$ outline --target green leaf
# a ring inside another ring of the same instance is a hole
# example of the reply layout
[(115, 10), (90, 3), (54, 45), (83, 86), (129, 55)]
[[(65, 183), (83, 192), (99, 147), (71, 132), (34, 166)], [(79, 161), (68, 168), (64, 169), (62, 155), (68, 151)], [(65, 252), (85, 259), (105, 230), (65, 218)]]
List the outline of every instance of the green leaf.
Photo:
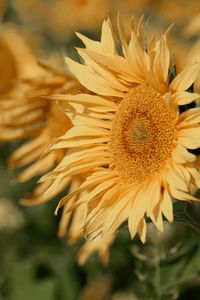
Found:
[(55, 283), (53, 279), (53, 278), (44, 279), (40, 280), (36, 280), (33, 276), (33, 267), (34, 267), (31, 262), (27, 262), (25, 263), (16, 265), (12, 274), (11, 273), (12, 293), (11, 300), (33, 300), (37, 299), (48, 300), (54, 300)]
[(183, 223), (191, 228), (198, 233), (200, 233), (200, 221), (199, 217), (200, 209), (200, 203), (194, 203), (178, 201), (174, 203), (173, 207), (174, 213), (173, 211), (174, 217), (174, 221), (182, 222)]

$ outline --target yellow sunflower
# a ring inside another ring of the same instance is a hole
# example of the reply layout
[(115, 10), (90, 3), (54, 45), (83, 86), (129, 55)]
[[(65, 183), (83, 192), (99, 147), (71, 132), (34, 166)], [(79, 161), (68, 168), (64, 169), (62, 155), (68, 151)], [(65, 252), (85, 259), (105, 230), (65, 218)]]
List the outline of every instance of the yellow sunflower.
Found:
[[(24, 0), (14, 0), (14, 5), (20, 15), (28, 24), (32, 23), (36, 23), (36, 28), (40, 27), (48, 29), (58, 37), (65, 38), (70, 37), (73, 32), (77, 30), (88, 30), (90, 31), (100, 27), (103, 20), (106, 16), (108, 12), (108, 0), (53, 0), (49, 1), (33, 0), (28, 1)], [(67, 17), (66, 16), (66, 12), (70, 12)], [(99, 11), (98, 7), (102, 7)], [(48, 14), (45, 13), (48, 9)]]
[(38, 66), (34, 56), (28, 45), (24, 35), (18, 29), (13, 26), (6, 25), (8, 26), (2, 26), (0, 30), (0, 66), (1, 70), (0, 79), (0, 98), (5, 98), (5, 96), (13, 96), (12, 92), (16, 93), (16, 89), (19, 84), (15, 81), (21, 78), (33, 76), (38, 72)]
[[(47, 25), (57, 34), (65, 36), (69, 33), (71, 35), (74, 31), (79, 30), (90, 30), (88, 31), (94, 30), (100, 27), (103, 20), (106, 16), (108, 12), (108, 1), (104, 0), (57, 0), (52, 3), (52, 7), (50, 10), (50, 14), (51, 22)], [(66, 11), (71, 12), (66, 19)], [(102, 9), (98, 9), (99, 6)]]
[(186, 20), (190, 17), (194, 17), (195, 19), (196, 14), (200, 12), (200, 9), (198, 1), (194, 0), (189, 1), (185, 0), (176, 0), (172, 1), (162, 0), (156, 1), (158, 0), (150, 0), (149, 5), (150, 10), (159, 18), (163, 19), (167, 21), (174, 22), (174, 21), (179, 22), (182, 24), (184, 24)]
[[(182, 55), (180, 56), (179, 61), (180, 68), (182, 68), (194, 63), (200, 62), (200, 40), (198, 40), (194, 39), (195, 35), (196, 37), (200, 36), (200, 25), (199, 27), (200, 21), (200, 15), (199, 13), (196, 17), (192, 18), (191, 19), (185, 27), (182, 32), (182, 35), (187, 38), (188, 38), (189, 42), (187, 45), (180, 45), (179, 47), (182, 51)], [(200, 75), (194, 83), (194, 91), (200, 91)], [(192, 43), (192, 37), (194, 41)]]
[(200, 11), (198, 11), (197, 15), (194, 16), (194, 17), (190, 19), (188, 23), (185, 27), (183, 31), (183, 34), (188, 37), (194, 36), (195, 35), (199, 35), (200, 33), (200, 25), (199, 27), (200, 21)]
[[(72, 126), (70, 120), (65, 113), (61, 110), (55, 101), (45, 98), (52, 93), (58, 92), (61, 93), (72, 92), (80, 89), (80, 84), (66, 72), (61, 72), (55, 68), (43, 63), (39, 66), (36, 57), (30, 54), (29, 46), (21, 47), (27, 45), (21, 36), (17, 36), (14, 41), (20, 41), (14, 49), (13, 46), (13, 41), (6, 40), (7, 42), (6, 46), (2, 43), (0, 49), (2, 70), (6, 70), (3, 77), (5, 79), (1, 81), (0, 110), (1, 110), (0, 125), (0, 142), (29, 139), (12, 154), (9, 160), (9, 166), (11, 169), (21, 167), (26, 167), (17, 178), (19, 182), (24, 182), (40, 174), (40, 175), (52, 169), (64, 157), (65, 150), (56, 150), (42, 157), (50, 142), (64, 133)], [(29, 199), (24, 199), (24, 204), (35, 204), (49, 199), (61, 191), (66, 185), (62, 184), (46, 198), (43, 195), (44, 190), (50, 185), (45, 183), (37, 187), (32, 195), (32, 201)], [(24, 63), (28, 62), (29, 70), (27, 66), (23, 66), (19, 52), (13, 54), (16, 48), (22, 49)], [(8, 36), (16, 37), (7, 30)], [(7, 69), (4, 62), (7, 61)], [(33, 64), (35, 68), (31, 68)]]
[[(94, 41), (78, 33), (78, 37), (82, 40), (86, 47), (77, 50), (85, 64), (78, 63), (66, 57), (66, 61), (71, 71), (77, 78), (91, 93), (56, 95), (52, 98), (60, 100), (60, 105), (64, 107), (70, 104), (78, 104), (82, 107), (82, 111), (73, 111), (73, 127), (69, 130), (52, 145), (51, 150), (71, 149), (53, 171), (43, 176), (41, 182), (53, 182), (49, 189), (50, 191), (71, 176), (82, 176), (83, 182), (79, 188), (62, 199), (57, 208), (68, 205), (66, 213), (72, 210), (78, 210), (81, 216), (76, 224), (78, 231), (77, 237), (81, 235), (88, 239), (79, 258), (82, 264), (88, 255), (98, 249), (105, 259), (108, 253), (108, 247), (113, 241), (116, 231), (123, 222), (128, 221), (129, 231), (132, 239), (138, 233), (142, 242), (145, 242), (147, 229), (146, 218), (150, 218), (160, 231), (163, 231), (163, 216), (172, 223), (173, 213), (172, 198), (183, 201), (194, 201), (199, 200), (190, 193), (191, 186), (200, 187), (200, 175), (196, 163), (195, 149), (200, 147), (200, 108), (192, 108), (185, 111), (185, 106), (199, 98), (199, 94), (188, 91), (199, 74), (200, 68), (200, 63), (191, 65), (176, 76), (172, 70), (170, 53), (166, 39), (166, 32), (157, 40), (147, 41), (143, 32), (142, 21), (133, 24), (129, 43), (125, 40), (122, 28), (119, 24), (121, 47), (115, 42), (110, 21), (103, 21), (101, 41)], [(75, 202), (70, 201), (76, 196)]]

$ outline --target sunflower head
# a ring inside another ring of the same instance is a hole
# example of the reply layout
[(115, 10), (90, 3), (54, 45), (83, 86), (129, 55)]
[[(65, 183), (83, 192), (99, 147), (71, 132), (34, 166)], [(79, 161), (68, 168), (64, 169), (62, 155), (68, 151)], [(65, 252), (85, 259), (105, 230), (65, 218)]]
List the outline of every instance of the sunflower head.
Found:
[(191, 186), (200, 187), (200, 177), (195, 150), (200, 147), (199, 137), (200, 131), (200, 108), (196, 107), (188, 109), (191, 102), (195, 104), (200, 95), (193, 92), (191, 87), (198, 76), (200, 69), (200, 64), (194, 64), (187, 68), (177, 75), (171, 61), (171, 54), (167, 44), (167, 37), (166, 33), (156, 40), (146, 41), (142, 21), (133, 24), (129, 42), (125, 38), (120, 24), (119, 26), (120, 40), (122, 52), (118, 52), (111, 25), (109, 20), (103, 22), (101, 41), (93, 41), (82, 35), (78, 34), (86, 47), (77, 51), (85, 63), (81, 64), (66, 57), (66, 61), (71, 71), (89, 92), (56, 96), (62, 103), (66, 102), (69, 107), (73, 107), (71, 112), (73, 127), (60, 139), (53, 144), (51, 149), (71, 149), (65, 156), (55, 170), (44, 176), (43, 180), (52, 180), (54, 187), (65, 179), (75, 175), (83, 178), (80, 187), (62, 199), (57, 207), (65, 206), (65, 215), (73, 210), (80, 212), (82, 217), (77, 220), (76, 227), (79, 231), (78, 238), (80, 233), (88, 239), (80, 255), (81, 263), (92, 252), (98, 250), (104, 257), (108, 248), (114, 239), (116, 231), (123, 222), (128, 221), (128, 227), (132, 239), (137, 232), (144, 243), (147, 230), (146, 217), (150, 218), (160, 231), (163, 231), (163, 216), (171, 222), (173, 218), (173, 199), (185, 201), (198, 199), (191, 195)]
[(23, 33), (16, 28), (12, 26), (2, 26), (0, 33), (0, 65), (1, 69), (0, 82), (0, 97), (2, 94), (4, 98), (7, 94), (16, 93), (16, 81), (25, 77), (34, 76), (34, 74), (38, 74), (39, 68), (35, 59), (35, 57), (29, 47), (28, 42)]
[[(48, 97), (53, 93), (57, 93), (76, 92), (80, 89), (80, 85), (69, 73), (59, 69), (51, 65), (47, 62), (38, 62), (36, 57), (33, 55), (33, 65), (37, 66), (37, 74), (31, 68), (28, 74), (26, 67), (16, 68), (17, 71), (14, 78), (15, 83), (9, 91), (3, 95), (0, 104), (1, 113), (0, 122), (0, 140), (3, 142), (8, 141), (25, 140), (14, 152), (9, 159), (9, 165), (10, 169), (25, 167), (19, 174), (17, 178), (18, 182), (25, 182), (54, 168), (63, 158), (67, 149), (59, 149), (48, 152), (48, 146), (56, 139), (63, 135), (72, 126), (71, 121), (64, 111), (61, 110), (56, 100), (52, 100)], [(41, 184), (22, 202), (25, 204), (36, 204), (51, 199), (65, 188), (69, 181), (68, 179), (65, 183), (63, 183), (47, 197), (44, 192), (49, 186), (49, 184)], [(26, 59), (29, 55), (29, 53), (24, 53)], [(18, 40), (24, 40), (20, 36)]]

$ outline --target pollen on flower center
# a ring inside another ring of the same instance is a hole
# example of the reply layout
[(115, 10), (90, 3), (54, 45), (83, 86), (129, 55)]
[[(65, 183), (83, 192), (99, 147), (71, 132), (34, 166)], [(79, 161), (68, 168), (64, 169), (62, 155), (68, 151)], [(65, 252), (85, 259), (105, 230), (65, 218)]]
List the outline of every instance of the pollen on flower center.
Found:
[(150, 138), (149, 129), (149, 121), (144, 118), (140, 117), (140, 118), (137, 119), (137, 117), (130, 127), (128, 135), (129, 137), (129, 142), (132, 143), (139, 144), (140, 146), (145, 145), (147, 144)]
[(171, 156), (173, 149), (174, 141), (176, 133), (175, 126), (175, 116), (168, 106), (164, 101), (159, 93), (149, 86), (140, 85), (133, 88), (129, 93), (122, 101), (119, 105), (118, 110), (113, 121), (111, 132), (110, 147), (111, 155), (112, 159), (111, 164), (114, 165), (119, 174), (120, 177), (127, 182), (132, 183), (139, 183), (146, 180), (152, 176), (157, 174), (164, 169), (168, 160)]

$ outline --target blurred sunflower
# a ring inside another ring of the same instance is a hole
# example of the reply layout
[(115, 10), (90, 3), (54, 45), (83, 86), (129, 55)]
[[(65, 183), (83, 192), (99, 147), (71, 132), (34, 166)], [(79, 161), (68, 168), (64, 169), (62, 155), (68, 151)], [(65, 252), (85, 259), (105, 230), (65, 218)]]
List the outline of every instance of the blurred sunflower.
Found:
[[(68, 34), (72, 34), (74, 31), (81, 30), (93, 31), (100, 28), (101, 24), (103, 20), (106, 16), (108, 12), (108, 1), (104, 0), (57, 0), (53, 1), (50, 12), (50, 17), (53, 22), (48, 22), (48, 26), (51, 26), (51, 30), (58, 34), (65, 36)], [(70, 13), (66, 19), (66, 12), (70, 12)], [(101, 9), (97, 8), (101, 7)]]
[(196, 11), (198, 12), (195, 17), (191, 17), (186, 27), (184, 28), (183, 33), (186, 36), (190, 37), (195, 35), (199, 35), (200, 33), (200, 25), (199, 27), (200, 21), (200, 11)]
[[(10, 25), (3, 25), (0, 30), (0, 65), (1, 69), (0, 82), (0, 97), (5, 97), (5, 95), (12, 95), (12, 92), (16, 93), (16, 86), (20, 84), (15, 80), (24, 77), (34, 76), (38, 71), (38, 66), (36, 62), (35, 58), (26, 42), (23, 34), (16, 28)], [(23, 63), (21, 62), (23, 58)]]
[[(200, 21), (200, 14), (199, 14), (195, 17), (191, 18), (187, 24), (184, 28), (182, 32), (182, 34), (186, 40), (187, 37), (188, 41), (187, 45), (183, 45), (183, 44), (179, 46), (180, 50), (180, 55), (182, 52), (182, 55), (178, 56), (179, 68), (182, 69), (185, 67), (189, 66), (190, 64), (200, 62), (200, 41), (198, 38), (200, 35), (200, 25), (199, 27)], [(200, 75), (194, 83), (194, 91), (200, 91)]]
[[(200, 175), (196, 165), (196, 157), (193, 150), (200, 147), (199, 134), (200, 108), (194, 108), (183, 111), (181, 107), (194, 101), (199, 98), (199, 94), (188, 91), (199, 74), (200, 64), (194, 64), (177, 75), (172, 72), (172, 67), (170, 63), (170, 53), (166, 39), (166, 33), (156, 40), (147, 43), (143, 30), (142, 21), (133, 24), (129, 43), (125, 40), (122, 28), (119, 24), (122, 54), (118, 54), (109, 20), (103, 22), (101, 41), (94, 41), (80, 34), (77, 34), (87, 48), (77, 50), (85, 64), (78, 63), (67, 57), (66, 61), (71, 71), (77, 78), (92, 94), (85, 93), (62, 95), (56, 95), (51, 98), (59, 101), (62, 107), (73, 103), (82, 105), (83, 111), (74, 111), (73, 127), (61, 137), (55, 141), (50, 149), (55, 150), (72, 149), (63, 159), (53, 171), (43, 176), (40, 182), (53, 182), (49, 189), (55, 188), (65, 180), (75, 175), (86, 177), (79, 188), (61, 200), (58, 207), (70, 204), (71, 199), (77, 197), (74, 203), (68, 207), (66, 213), (74, 209), (78, 209), (82, 213), (78, 223), (79, 229), (77, 236), (84, 235), (88, 240), (83, 248), (80, 261), (83, 263), (88, 254), (98, 249), (102, 250), (103, 259), (107, 254), (107, 249), (114, 238), (115, 232), (124, 221), (128, 220), (128, 227), (132, 238), (138, 233), (142, 242), (145, 242), (147, 229), (146, 217), (150, 218), (160, 231), (163, 231), (163, 216), (172, 223), (173, 216), (172, 198), (183, 201), (198, 200), (190, 192), (191, 184), (200, 188)], [(75, 153), (73, 149), (78, 149)]]
[[(191, 17), (184, 25), (179, 33), (179, 34), (178, 38), (174, 37), (172, 37), (171, 42), (171, 48), (172, 48), (176, 63), (176, 69), (179, 73), (181, 71), (186, 67), (190, 66), (190, 65), (195, 63), (200, 62), (200, 42), (199, 38), (200, 34), (200, 28), (199, 24), (200, 18), (200, 14), (199, 14), (194, 17)], [(194, 92), (198, 92), (199, 94), (200, 88), (200, 76), (198, 76), (195, 81), (193, 86)]]
[[(108, 5), (107, 0), (53, 0), (49, 1), (31, 0), (27, 2), (26, 0), (13, 0), (14, 6), (20, 15), (26, 23), (32, 25), (33, 23), (35, 27), (40, 28), (45, 28), (49, 30), (58, 37), (63, 38), (70, 37), (73, 32), (77, 30), (84, 30), (93, 31), (101, 26), (101, 24), (108, 12)], [(65, 16), (68, 11), (70, 14), (68, 13), (68, 17)], [(101, 9), (96, 9), (101, 6)], [(48, 9), (48, 14), (45, 13)], [(33, 14), (33, 11), (37, 13)]]
[[(24, 103), (19, 102), (13, 110), (17, 110), (21, 111), (20, 121), (23, 116), (26, 120), (25, 128), (27, 126), (37, 130), (29, 140), (15, 151), (11, 156), (9, 160), (9, 166), (13, 168), (25, 166), (27, 167), (22, 171), (18, 177), (18, 182), (24, 182), (32, 178), (37, 175), (42, 174), (51, 169), (61, 161), (65, 154), (66, 150), (56, 150), (44, 155), (47, 148), (54, 138), (56, 138), (64, 134), (73, 125), (65, 113), (61, 110), (55, 101), (45, 98), (45, 97), (52, 93), (59, 92), (64, 93), (75, 90), (80, 86), (75, 82), (76, 81), (66, 74), (56, 74), (55, 70), (52, 69), (48, 77), (46, 74), (44, 78), (39, 78), (27, 81), (28, 89), (24, 96)], [(32, 192), (32, 199), (23, 199), (22, 204), (36, 204), (51, 199), (64, 189), (70, 180), (67, 180), (55, 188), (52, 192), (52, 194), (47, 197), (43, 194), (50, 184), (42, 184)], [(22, 120), (21, 127), (21, 138), (24, 139), (24, 125)], [(32, 105), (32, 109), (30, 109), (30, 102)]]
[(171, 22), (175, 21), (180, 23), (182, 25), (183, 23), (184, 25), (186, 20), (191, 17), (195, 17), (200, 11), (200, 9), (198, 1), (194, 0), (190, 1), (186, 0), (177, 0), (171, 1), (163, 0), (159, 1), (155, 0), (150, 0), (149, 5), (151, 12), (159, 18), (166, 21)]
[[(22, 84), (22, 78), (27, 78), (34, 77), (41, 73), (41, 68), (39, 68), (36, 60), (22, 33), (12, 26), (2, 26), (0, 33), (0, 66), (2, 71), (0, 77), (0, 108), (1, 112), (0, 119), (0, 141), (6, 141), (13, 140), (22, 137), (22, 133), (21, 126), (24, 125), (23, 132), (23, 137), (29, 136), (38, 131), (38, 128), (32, 128), (25, 126), (29, 121), (26, 114), (28, 111), (31, 118), (30, 112), (33, 112), (33, 104), (25, 100), (23, 96), (27, 89), (26, 85)], [(39, 117), (37, 112), (35, 117), (32, 113), (32, 122)], [(37, 108), (43, 107), (43, 102), (39, 103), (38, 100)], [(26, 106), (22, 107), (26, 101)], [(21, 110), (19, 109), (21, 104)]]
[[(4, 142), (8, 141), (23, 140), (28, 137), (29, 139), (16, 150), (11, 156), (9, 160), (9, 166), (11, 169), (21, 167), (26, 167), (17, 178), (19, 182), (24, 182), (40, 174), (40, 175), (48, 171), (61, 161), (66, 150), (55, 150), (42, 157), (50, 142), (54, 139), (64, 134), (72, 125), (70, 120), (67, 116), (58, 106), (56, 101), (44, 98), (52, 93), (61, 93), (72, 92), (80, 89), (80, 84), (66, 72), (61, 71), (42, 63), (38, 66), (37, 59), (32, 54), (24, 39), (18, 34), (7, 30), (2, 32), (0, 47), (0, 62), (2, 71), (2, 79), (0, 85), (0, 108), (1, 112), (0, 125), (0, 141)], [(53, 197), (65, 187), (64, 183), (55, 190), (46, 199), (43, 193), (48, 186), (46, 183), (37, 187), (32, 195), (33, 200), (29, 199), (24, 200), (24, 204), (35, 204)], [(15, 47), (12, 45), (16, 43)]]
[(6, 5), (5, 0), (0, 0), (0, 18), (2, 18), (4, 14), (6, 9)]

